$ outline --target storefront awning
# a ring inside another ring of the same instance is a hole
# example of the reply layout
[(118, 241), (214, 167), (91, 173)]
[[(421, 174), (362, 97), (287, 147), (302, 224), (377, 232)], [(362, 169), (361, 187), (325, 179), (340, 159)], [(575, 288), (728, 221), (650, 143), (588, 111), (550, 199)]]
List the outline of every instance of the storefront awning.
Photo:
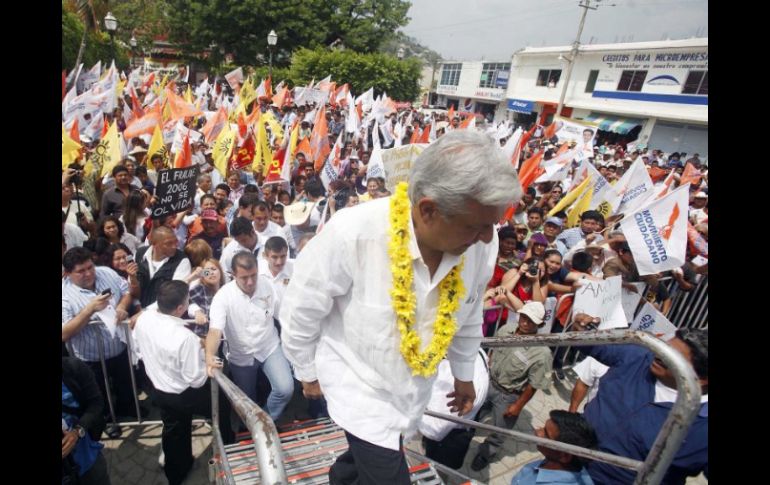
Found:
[(586, 121), (590, 121), (597, 124), (597, 125), (600, 130), (614, 132), (623, 135), (627, 134), (637, 126), (641, 125), (643, 122), (642, 120), (627, 118), (621, 118), (598, 114), (592, 114), (584, 118)]

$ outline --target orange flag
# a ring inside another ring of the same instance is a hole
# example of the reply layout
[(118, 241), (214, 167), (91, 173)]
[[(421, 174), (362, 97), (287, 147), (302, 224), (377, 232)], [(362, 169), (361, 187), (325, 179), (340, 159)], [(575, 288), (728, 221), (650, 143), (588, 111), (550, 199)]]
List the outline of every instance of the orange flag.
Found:
[(295, 151), (295, 155), (302, 152), (305, 156), (306, 160), (310, 160), (311, 153), (312, 153), (308, 137), (305, 137), (298, 143)]
[(420, 138), (420, 133), (419, 129), (414, 129), (410, 139), (409, 144), (413, 144), (417, 143)]
[(246, 137), (248, 126), (248, 125), (242, 112), (240, 114), (239, 112), (237, 119), (237, 123), (239, 131), (239, 135), (242, 139)]
[(542, 149), (523, 163), (519, 172), (519, 177), (522, 189), (524, 192), (545, 170), (540, 165), (544, 152)]
[(210, 144), (215, 140), (228, 121), (227, 117), (227, 113), (224, 107), (220, 107), (215, 116), (210, 119), (202, 128), (202, 132), (207, 143)]
[(310, 137), (311, 157), (313, 161), (316, 172), (320, 172), (327, 157), (331, 150), (328, 138), (328, 126), (325, 114), (327, 112), (324, 105), (318, 112), (314, 127)]
[(459, 127), (461, 129), (469, 129), (475, 127), (476, 116), (475, 115), (471, 115), (463, 121), (461, 123)]
[(133, 86), (129, 86), (129, 91), (132, 103), (132, 111), (136, 118), (140, 118), (144, 116), (144, 112), (138, 99), (135, 90)]
[(697, 185), (700, 181), (702, 175), (700, 171), (696, 169), (692, 163), (687, 163), (681, 177), (680, 182), (680, 186), (689, 183), (693, 185)]
[(183, 168), (190, 167), (192, 164), (190, 143), (189, 142), (189, 134), (185, 136), (184, 143), (175, 160), (174, 168)]
[(569, 148), (569, 144), (567, 143), (563, 143), (557, 151), (555, 156), (557, 156), (562, 154), (566, 152)]
[(430, 136), (430, 132), (432, 127), (431, 124), (426, 124), (425, 128), (424, 128), (420, 137), (417, 142), (418, 143), (430, 143), (429, 136)]
[(166, 91), (167, 95), (167, 99), (171, 113), (171, 119), (178, 119), (197, 116), (203, 116), (203, 112), (192, 104), (188, 103), (181, 97), (176, 95), (172, 90), (168, 89)]
[(80, 144), (79, 129), (78, 119), (76, 116), (73, 124), (70, 130), (70, 138), (79, 144)]
[(252, 126), (259, 120), (261, 115), (261, 111), (257, 105), (257, 101), (254, 101), (251, 113), (245, 118), (246, 126)]
[(100, 139), (104, 139), (109, 129), (109, 124), (107, 120), (107, 117), (104, 117), (103, 120), (103, 128), (101, 134)]
[(454, 106), (455, 105), (451, 105), (449, 110), (448, 111), (447, 116), (449, 121), (451, 122), (452, 118), (453, 119), (455, 111)]
[(288, 93), (289, 91), (287, 87), (284, 87), (279, 93), (272, 97), (272, 104), (278, 107), (278, 108), (282, 108), (286, 102)]
[(650, 177), (654, 184), (666, 177), (667, 173), (664, 169), (661, 168), (656, 165), (650, 166), (649, 173)]
[(358, 116), (359, 120), (363, 120), (363, 113), (362, 104), (362, 100), (356, 104), (356, 109)]
[(135, 137), (145, 134), (153, 134), (155, 127), (159, 125), (161, 121), (161, 114), (159, 105), (156, 105), (153, 109), (149, 110), (145, 115), (140, 118), (135, 118), (128, 124), (123, 133), (124, 139), (130, 140)]
[(557, 125), (557, 121), (553, 121), (549, 126), (545, 128), (543, 138), (547, 140), (553, 138), (556, 132)]

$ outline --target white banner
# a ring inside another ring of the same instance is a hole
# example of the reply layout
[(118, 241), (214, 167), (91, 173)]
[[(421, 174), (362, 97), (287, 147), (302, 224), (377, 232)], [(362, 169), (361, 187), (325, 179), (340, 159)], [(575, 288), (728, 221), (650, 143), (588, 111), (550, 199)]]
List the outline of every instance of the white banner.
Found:
[(624, 288), (622, 288), (621, 297), (621, 303), (627, 322), (631, 323), (634, 319), (634, 315), (640, 301), (642, 292), (646, 285), (642, 282), (630, 283), (637, 288), (637, 292), (635, 293)]
[(652, 305), (648, 302), (645, 302), (639, 314), (630, 326), (630, 330), (638, 330), (648, 332), (665, 341), (667, 341), (674, 337), (677, 329), (669, 320)]
[(576, 291), (572, 314), (582, 313), (601, 319), (598, 329), (624, 328), (628, 326), (621, 303), (621, 276), (614, 276), (605, 280), (597, 281), (581, 279), (582, 284)]
[(576, 157), (580, 160), (594, 156), (593, 143), (597, 129), (597, 126), (587, 123), (578, 123), (561, 118), (555, 120), (562, 125), (556, 131), (559, 142), (575, 142), (578, 153)]
[(194, 130), (191, 130), (185, 127), (180, 119), (176, 126), (176, 129), (171, 148), (171, 153), (177, 153), (181, 149), (184, 142), (185, 137), (189, 134), (190, 140), (191, 145), (196, 142), (202, 140), (202, 134)]
[(620, 225), (631, 250), (640, 275), (654, 274), (679, 267), (684, 264), (687, 244), (687, 217), (689, 201), (689, 183), (633, 213), (627, 215), (621, 220)]
[(412, 165), (427, 146), (429, 144), (410, 144), (397, 148), (387, 149), (381, 151), (383, 165), (385, 173), (386, 187), (389, 191), (394, 192), (397, 184), (402, 181), (407, 181)]
[(620, 198), (620, 202), (613, 212), (620, 213), (629, 214), (641, 207), (650, 199), (654, 196), (654, 186), (647, 170), (641, 158), (640, 158), (630, 166), (628, 170), (615, 185), (613, 188)]
[(545, 312), (543, 320), (544, 324), (537, 329), (537, 334), (550, 334), (555, 319), (558, 301), (556, 297), (547, 297), (544, 303)]

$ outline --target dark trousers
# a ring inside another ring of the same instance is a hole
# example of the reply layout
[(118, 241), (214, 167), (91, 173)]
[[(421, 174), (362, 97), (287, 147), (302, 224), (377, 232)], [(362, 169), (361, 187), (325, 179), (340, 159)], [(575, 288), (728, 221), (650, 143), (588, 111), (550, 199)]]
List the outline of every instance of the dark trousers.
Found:
[(462, 467), (466, 455), (473, 437), (475, 433), (473, 429), (454, 428), (442, 441), (436, 441), (423, 436), (423, 444), (425, 448), (425, 455), (430, 459), (454, 469), (458, 469)]
[(82, 476), (80, 478), (80, 485), (109, 485), (111, 484), (108, 472), (108, 467), (105, 459), (102, 453), (100, 453), (97, 459), (90, 469)]
[(330, 485), (409, 485), (411, 481), (405, 457), (403, 451), (396, 451), (375, 445), (360, 439), (346, 431), (345, 434), (350, 448), (343, 454), (339, 456), (329, 471)]
[[(108, 376), (111, 381), (111, 386), (115, 391), (117, 398), (114, 404), (116, 416), (123, 416), (136, 417), (136, 412), (133, 394), (127, 352), (126, 348), (124, 351), (114, 357), (105, 360), (106, 367)], [(104, 409), (105, 415), (109, 415), (109, 408), (107, 398), (107, 391), (105, 387), (104, 376), (100, 361), (86, 363), (94, 373), (98, 385), (102, 393), (105, 402)]]
[[(205, 385), (197, 389), (189, 388), (180, 394), (173, 394), (153, 389), (152, 396), (154, 403), (160, 407), (161, 418), (163, 423), (162, 440), (162, 448), (165, 455), (165, 462), (164, 471), (170, 485), (179, 485), (187, 475), (192, 467), (194, 461), (191, 440), (193, 414), (211, 419), (211, 384), (208, 380)], [(219, 425), (224, 445), (234, 442), (234, 437), (230, 424), (230, 407), (223, 391), (219, 391)]]

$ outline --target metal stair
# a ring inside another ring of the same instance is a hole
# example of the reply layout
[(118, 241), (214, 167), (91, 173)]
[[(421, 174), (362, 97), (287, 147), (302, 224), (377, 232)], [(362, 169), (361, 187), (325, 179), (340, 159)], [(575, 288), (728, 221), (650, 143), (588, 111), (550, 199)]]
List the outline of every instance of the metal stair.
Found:
[[(288, 483), (292, 484), (311, 485), (329, 484), (328, 475), (329, 467), (335, 462), (336, 458), (349, 448), (343, 430), (327, 417), (313, 420), (292, 423), (278, 428)], [(236, 484), (260, 484), (259, 467), (255, 450), (249, 433), (243, 433), (238, 436), (239, 442), (225, 446), (226, 459), (229, 464)], [(418, 461), (408, 457), (412, 485), (444, 485), (432, 464)]]

